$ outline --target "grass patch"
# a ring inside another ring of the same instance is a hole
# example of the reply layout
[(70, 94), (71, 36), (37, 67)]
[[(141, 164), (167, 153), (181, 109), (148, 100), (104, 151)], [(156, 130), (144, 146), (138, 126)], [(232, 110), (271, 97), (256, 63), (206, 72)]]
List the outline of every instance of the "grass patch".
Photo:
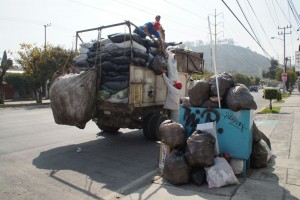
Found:
[(284, 103), (286, 101), (282, 99), (283, 100), (277, 101), (278, 100), (273, 100), (272, 103)]
[(265, 107), (264, 109), (257, 113), (260, 114), (278, 114), (280, 111), (281, 107), (272, 107), (272, 109), (271, 111), (269, 107)]
[(286, 92), (287, 93), (283, 93), (281, 94), (282, 98), (286, 99), (287, 98), (291, 95), (290, 94)]

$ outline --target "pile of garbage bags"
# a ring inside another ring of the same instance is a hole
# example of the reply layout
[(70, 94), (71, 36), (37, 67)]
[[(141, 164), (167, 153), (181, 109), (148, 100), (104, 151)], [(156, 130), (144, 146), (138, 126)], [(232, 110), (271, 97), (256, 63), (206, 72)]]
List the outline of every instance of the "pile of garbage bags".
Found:
[[(216, 138), (206, 131), (195, 130), (187, 139), (186, 136), (185, 128), (180, 124), (171, 120), (166, 120), (159, 126), (159, 134), (163, 143), (170, 146), (171, 152), (165, 157), (163, 171), (163, 177), (172, 184), (179, 185), (192, 182), (199, 186), (206, 182), (209, 188), (216, 188), (228, 185), (232, 185), (239, 184), (239, 180), (235, 177), (243, 172), (244, 162), (242, 159), (231, 158), (228, 153), (220, 153), (218, 154), (215, 152)], [(266, 167), (267, 163), (272, 156), (270, 148), (270, 143), (268, 139), (255, 125), (253, 141), (253, 150), (251, 154), (251, 167), (256, 168)]]
[[(128, 97), (130, 74), (130, 64), (151, 69), (157, 74), (161, 74), (163, 70), (167, 68), (167, 60), (161, 54), (157, 53), (155, 43), (147, 39), (143, 39), (139, 36), (135, 34), (131, 35), (127, 33), (118, 33), (116, 34), (108, 35), (108, 37), (99, 41), (93, 41), (86, 43), (81, 43), (79, 50), (80, 54), (73, 59), (74, 63), (72, 69), (74, 73), (62, 74), (58, 72), (53, 76), (49, 92), (50, 94), (51, 106), (56, 124), (60, 124), (71, 125), (83, 129), (88, 121), (93, 118), (96, 110), (96, 105), (97, 101), (105, 101), (115, 103), (128, 103)], [(148, 52), (146, 47), (151, 48)]]
[(129, 73), (130, 74), (129, 68), (130, 64), (151, 69), (157, 74), (161, 74), (163, 69), (167, 69), (167, 61), (162, 54), (156, 51), (156, 43), (148, 39), (140, 38), (140, 36), (134, 33), (130, 37), (130, 33), (117, 33), (115, 34), (108, 35), (108, 38), (88, 43), (81, 43), (79, 50), (81, 54), (74, 58), (74, 66), (84, 70), (95, 66), (99, 68), (100, 72), (99, 93), (98, 91), (97, 99), (101, 101), (106, 101), (116, 103), (127, 103), (128, 101)]
[[(189, 85), (188, 90), (188, 96), (181, 99), (182, 106), (187, 107), (192, 107), (215, 108), (219, 107), (218, 97), (220, 100), (221, 108), (227, 108), (236, 111), (248, 109), (256, 110), (257, 106), (255, 101), (249, 90), (245, 85), (241, 84), (236, 84), (232, 77), (229, 73), (224, 72), (213, 76), (208, 79), (204, 78), (199, 80), (195, 80)], [(219, 96), (217, 95), (219, 91)]]

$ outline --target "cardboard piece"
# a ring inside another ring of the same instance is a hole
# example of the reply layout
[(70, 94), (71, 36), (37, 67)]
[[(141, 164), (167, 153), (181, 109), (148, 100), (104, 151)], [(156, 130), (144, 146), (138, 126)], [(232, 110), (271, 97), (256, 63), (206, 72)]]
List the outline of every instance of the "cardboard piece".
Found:
[(170, 154), (171, 150), (170, 146), (162, 142), (160, 144), (160, 149), (159, 164), (159, 168), (162, 175), (163, 173), (164, 166), (165, 164), (165, 160), (166, 156)]
[(217, 135), (216, 130), (216, 122), (209, 122), (207, 123), (197, 124), (197, 130), (206, 131), (206, 132), (211, 134), (215, 139), (216, 140), (215, 147), (215, 154), (219, 154), (219, 148)]

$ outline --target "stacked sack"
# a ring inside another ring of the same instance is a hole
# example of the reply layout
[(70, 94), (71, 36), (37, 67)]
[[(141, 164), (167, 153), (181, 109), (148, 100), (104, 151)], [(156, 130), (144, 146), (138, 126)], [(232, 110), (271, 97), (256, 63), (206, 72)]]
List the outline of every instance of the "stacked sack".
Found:
[(130, 72), (129, 68), (131, 64), (142, 67), (146, 67), (153, 70), (157, 74), (161, 74), (162, 68), (166, 70), (167, 62), (163, 56), (152, 51), (147, 54), (146, 46), (155, 46), (151, 40), (140, 38), (140, 36), (132, 33), (131, 38), (129, 33), (118, 33), (116, 34), (108, 35), (108, 38), (89, 43), (81, 43), (79, 50), (81, 54), (74, 58), (74, 66), (82, 70), (86, 70), (94, 66), (99, 67), (101, 73), (100, 74), (99, 92), (97, 98), (98, 100), (103, 101), (115, 102), (116, 103), (128, 102), (128, 98), (129, 76)]
[(215, 158), (215, 138), (210, 134), (204, 131), (196, 131), (186, 140), (185, 130), (182, 125), (171, 120), (166, 120), (159, 126), (159, 133), (162, 142), (170, 146), (171, 151), (169, 155), (166, 156), (163, 171), (163, 175), (166, 180), (172, 184), (179, 185), (188, 183), (192, 180), (198, 187), (207, 180), (209, 188), (225, 186), (239, 183), (232, 169), (227, 161), (223, 158), (219, 157)]
[[(226, 108), (230, 109), (234, 111), (238, 111), (244, 109), (257, 109), (257, 106), (252, 95), (246, 86), (242, 84), (235, 84), (232, 76), (228, 73), (224, 72), (213, 76), (208, 79), (205, 78), (200, 80), (195, 80), (189, 85), (188, 92), (188, 97), (182, 98), (182, 106), (187, 107), (219, 108), (218, 101), (218, 90), (219, 88), (219, 95), (222, 108)], [(218, 81), (218, 88), (217, 86), (217, 79)]]

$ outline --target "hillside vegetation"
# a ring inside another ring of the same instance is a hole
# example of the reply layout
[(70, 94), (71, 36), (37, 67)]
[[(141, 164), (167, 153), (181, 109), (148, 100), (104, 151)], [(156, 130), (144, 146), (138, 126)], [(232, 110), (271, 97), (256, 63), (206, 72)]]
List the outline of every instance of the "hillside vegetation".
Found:
[[(231, 44), (219, 44), (217, 47), (217, 71), (219, 72), (239, 73), (251, 76), (261, 77), (263, 69), (267, 71), (270, 66), (270, 61), (266, 57), (255, 52), (248, 48), (243, 48), (245, 47), (238, 46)], [(205, 65), (205, 69), (209, 71), (214, 71), (211, 55), (211, 45), (197, 45), (195, 46), (187, 45), (191, 50), (204, 53)]]

